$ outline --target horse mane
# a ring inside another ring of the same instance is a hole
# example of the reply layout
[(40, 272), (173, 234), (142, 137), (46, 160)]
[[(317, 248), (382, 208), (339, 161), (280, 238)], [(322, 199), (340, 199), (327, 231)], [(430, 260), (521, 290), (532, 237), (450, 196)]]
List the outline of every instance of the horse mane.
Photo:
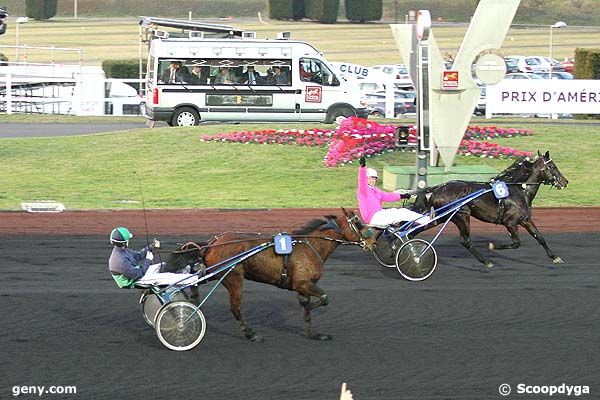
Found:
[(517, 180), (524, 179), (526, 174), (530, 172), (533, 165), (534, 164), (525, 157), (520, 157), (514, 161), (511, 165), (497, 175), (493, 180), (496, 181), (514, 182)]
[(326, 220), (320, 219), (313, 219), (309, 221), (302, 227), (296, 230), (292, 231), (292, 234), (301, 235), (309, 234), (310, 233), (314, 231), (320, 227), (326, 224), (328, 219), (335, 219), (335, 216), (330, 215), (326, 216), (325, 215)]

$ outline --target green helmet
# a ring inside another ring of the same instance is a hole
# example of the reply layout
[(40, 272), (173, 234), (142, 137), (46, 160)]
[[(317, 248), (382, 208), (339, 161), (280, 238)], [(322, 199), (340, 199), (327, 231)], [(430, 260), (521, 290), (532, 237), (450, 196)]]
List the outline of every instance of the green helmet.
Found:
[(117, 246), (124, 247), (128, 246), (128, 243), (131, 238), (133, 238), (133, 234), (125, 227), (117, 227), (111, 231), (110, 238), (110, 243)]

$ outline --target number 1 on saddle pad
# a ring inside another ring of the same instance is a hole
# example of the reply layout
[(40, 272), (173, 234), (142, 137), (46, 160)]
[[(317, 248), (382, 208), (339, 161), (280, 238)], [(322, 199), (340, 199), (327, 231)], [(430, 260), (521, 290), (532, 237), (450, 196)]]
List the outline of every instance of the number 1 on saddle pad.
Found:
[(274, 238), (275, 253), (282, 255), (291, 254), (292, 250), (292, 240), (290, 236), (285, 234), (277, 234)]

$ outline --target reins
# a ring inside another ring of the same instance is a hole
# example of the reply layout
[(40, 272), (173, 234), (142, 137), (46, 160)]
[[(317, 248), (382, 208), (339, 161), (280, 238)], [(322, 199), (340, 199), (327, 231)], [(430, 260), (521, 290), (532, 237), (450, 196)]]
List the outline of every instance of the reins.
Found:
[[(200, 251), (210, 248), (215, 247), (241, 243), (246, 243), (264, 240), (268, 237), (262, 237), (264, 238), (246, 239), (242, 239), (234, 240), (218, 243), (209, 243), (201, 246), (194, 242), (188, 242), (182, 245), (180, 251), (185, 252), (190, 251), (189, 247), (193, 247)], [(306, 242), (296, 239), (318, 239), (336, 242), (336, 243), (344, 245), (360, 245), (363, 241), (350, 241), (324, 236), (302, 235), (290, 235), (291, 238), (299, 243), (304, 243)], [(262, 235), (262, 233), (254, 233), (257, 235)], [(215, 235), (214, 240), (219, 239)]]
[[(194, 242), (187, 242), (181, 246), (181, 251), (186, 252), (190, 251), (189, 247), (193, 247), (201, 252), (204, 250), (215, 247), (234, 244), (254, 242), (268, 239), (268, 236), (253, 238), (232, 240), (219, 243), (214, 243), (221, 236), (232, 233), (237, 234), (261, 236), (265, 234), (258, 232), (240, 232), (230, 231), (214, 237), (205, 245), (200, 245)], [(365, 245), (365, 239), (352, 222), (356, 215), (347, 220), (349, 227), (362, 239), (359, 241), (352, 241), (335, 238), (327, 236), (305, 235), (289, 235), (295, 242), (307, 245), (318, 255), (312, 244), (307, 240), (305, 241), (300, 239), (316, 239), (329, 241), (344, 245), (357, 245), (364, 249)], [(341, 233), (341, 229), (333, 219), (329, 219), (324, 226), (328, 229), (332, 229)]]

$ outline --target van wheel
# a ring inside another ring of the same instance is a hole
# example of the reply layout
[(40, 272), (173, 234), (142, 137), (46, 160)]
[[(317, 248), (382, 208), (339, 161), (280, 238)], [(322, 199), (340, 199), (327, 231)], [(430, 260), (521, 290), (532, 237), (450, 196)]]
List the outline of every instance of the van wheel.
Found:
[(325, 123), (332, 124), (330, 123), (336, 122), (334, 121), (340, 122), (341, 117), (346, 118), (353, 116), (357, 116), (355, 112), (352, 108), (348, 107), (339, 107), (333, 109), (329, 111), (325, 120)]
[(199, 115), (197, 111), (192, 108), (188, 107), (182, 107), (176, 111), (173, 115), (172, 120), (172, 125), (177, 126), (184, 127), (195, 126), (199, 124)]

